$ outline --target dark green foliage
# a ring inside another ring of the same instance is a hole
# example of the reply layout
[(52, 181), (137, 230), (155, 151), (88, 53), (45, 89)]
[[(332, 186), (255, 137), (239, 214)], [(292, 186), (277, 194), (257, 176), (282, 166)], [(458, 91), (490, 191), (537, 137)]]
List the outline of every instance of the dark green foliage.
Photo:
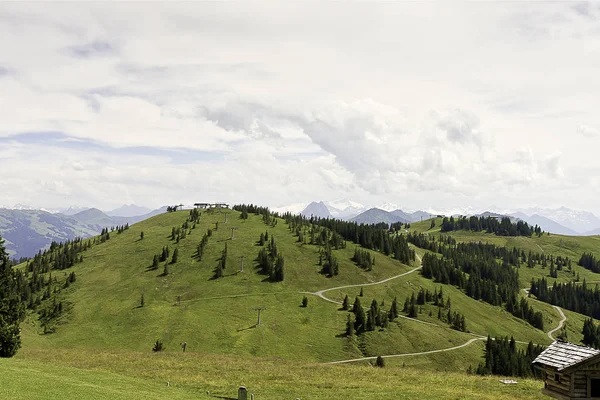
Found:
[(600, 260), (596, 259), (594, 255), (590, 253), (584, 253), (581, 257), (578, 263), (578, 265), (579, 265), (595, 273), (600, 273)]
[(25, 308), (20, 299), (18, 283), (18, 275), (13, 269), (4, 247), (4, 241), (0, 236), (0, 357), (12, 357), (21, 346), (20, 331), (19, 325), (25, 317)]
[(388, 314), (389, 320), (393, 321), (394, 320), (398, 317), (398, 311), (397, 300), (395, 296), (393, 300)]
[(143, 292), (141, 295), (140, 302), (140, 307), (144, 307), (145, 303), (145, 300)]
[(208, 244), (208, 234), (204, 234), (202, 238), (200, 243), (198, 244), (197, 249), (196, 258), (197, 256), (198, 261), (201, 261), (207, 244)]
[(178, 259), (178, 250), (176, 247), (175, 250), (173, 252), (171, 263), (172, 264), (173, 264), (177, 263)]
[(227, 265), (227, 255), (228, 251), (227, 244), (226, 242), (220, 258), (214, 272), (213, 278), (219, 278), (224, 276), (224, 270), (226, 269)]
[(159, 259), (160, 262), (164, 262), (167, 261), (168, 257), (169, 257), (170, 251), (168, 246), (164, 246), (163, 248), (160, 256)]
[(165, 347), (160, 339), (157, 339), (152, 349), (153, 352), (157, 352), (164, 351), (165, 349)]
[(594, 320), (590, 318), (585, 320), (583, 326), (582, 332), (583, 336), (582, 343), (588, 346), (593, 347), (599, 349), (600, 347), (600, 325), (596, 326), (593, 321)]
[(332, 277), (339, 274), (339, 265), (337, 259), (333, 254), (331, 246), (326, 246), (323, 253), (323, 264), (322, 273), (326, 274), (327, 276)]
[(484, 231), (488, 233), (493, 233), (499, 236), (531, 236), (535, 234), (539, 237), (543, 232), (539, 226), (532, 227), (525, 222), (520, 220), (515, 223), (511, 222), (510, 218), (504, 216), (499, 222), (498, 218), (490, 217), (478, 217), (474, 216), (468, 217), (463, 216), (456, 219), (453, 217), (448, 218), (444, 217), (441, 227), (441, 232), (446, 232), (460, 230), (464, 230), (478, 232)]
[(546, 302), (596, 319), (600, 319), (600, 288), (596, 285), (594, 289), (589, 289), (584, 278), (582, 285), (571, 282), (561, 284), (556, 282), (549, 288), (546, 279), (543, 278), (536, 281), (532, 280), (531, 284), (530, 293), (536, 296), (538, 300)]
[(306, 308), (308, 304), (308, 299), (305, 295), (302, 300), (302, 307)]
[(362, 287), (361, 287), (359, 295), (361, 297), (363, 297), (364, 294), (363, 289)]
[(506, 337), (493, 339), (488, 335), (484, 352), (484, 362), (477, 367), (476, 373), (482, 375), (492, 374), (506, 376), (531, 377), (536, 375), (532, 362), (542, 351), (543, 347), (539, 345), (535, 346), (530, 341), (526, 350), (517, 350), (515, 339), (511, 337), (510, 340)]
[(159, 267), (159, 257), (158, 255), (154, 255), (153, 260), (152, 267), (150, 267), (154, 270), (157, 270)]
[(143, 240), (144, 238), (144, 232), (142, 232), (144, 231), (140, 232), (140, 240)]
[[(518, 270), (510, 266), (518, 266), (524, 257), (524, 252), (516, 248), (508, 249), (489, 244), (479, 243), (458, 243), (450, 237), (440, 237), (437, 241), (420, 234), (412, 234), (407, 237), (413, 244), (431, 251), (440, 253), (443, 257), (439, 257), (433, 254), (425, 254), (423, 258), (421, 274), (425, 277), (441, 283), (454, 285), (464, 290), (467, 295), (477, 300), (482, 300), (493, 305), (499, 306), (505, 303), (506, 309), (514, 315), (525, 320), (538, 329), (543, 329), (543, 315), (539, 312), (535, 312), (525, 299), (517, 303), (516, 299), (519, 291)], [(531, 260), (536, 259), (541, 264), (545, 256), (541, 255), (530, 256)], [(560, 258), (561, 265), (568, 265), (568, 259)], [(551, 258), (551, 263), (559, 259)]]
[(382, 356), (377, 356), (375, 366), (380, 368), (384, 368), (385, 366), (385, 362)]
[(353, 307), (354, 319), (354, 327), (356, 333), (363, 333), (366, 329), (366, 316), (364, 310), (361, 305), (360, 301), (358, 297), (356, 297)]
[(355, 335), (355, 321), (352, 319), (351, 314), (348, 314), (346, 326), (346, 330), (345, 332), (346, 336), (347, 336), (351, 337)]
[(531, 305), (528, 304), (527, 300), (523, 298), (517, 303), (515, 296), (511, 296), (506, 304), (506, 310), (515, 316), (524, 320), (528, 322), (533, 326), (541, 330), (544, 330), (543, 314), (539, 311), (536, 312)]
[(344, 298), (342, 305), (342, 309), (344, 310), (348, 310), (349, 306), (349, 299), (347, 295)]
[(120, 234), (124, 232), (125, 230), (129, 229), (129, 225), (128, 223), (126, 224), (121, 226), (117, 226), (116, 229), (117, 233)]
[(369, 271), (372, 270), (372, 267), (374, 259), (371, 258), (371, 254), (369, 251), (361, 249), (357, 247), (355, 250), (352, 260), (360, 266), (360, 267)]
[(166, 276), (169, 275), (170, 271), (169, 270), (169, 265), (170, 264), (166, 263), (165, 262), (163, 271), (162, 276)]
[[(269, 276), (269, 280), (275, 282), (283, 281), (284, 277), (284, 271), (285, 261), (283, 256), (279, 252), (273, 234), (267, 247), (268, 248), (260, 248), (258, 255), (258, 264), (261, 273)], [(265, 234), (265, 241), (267, 236)], [(263, 237), (261, 234), (261, 240)]]

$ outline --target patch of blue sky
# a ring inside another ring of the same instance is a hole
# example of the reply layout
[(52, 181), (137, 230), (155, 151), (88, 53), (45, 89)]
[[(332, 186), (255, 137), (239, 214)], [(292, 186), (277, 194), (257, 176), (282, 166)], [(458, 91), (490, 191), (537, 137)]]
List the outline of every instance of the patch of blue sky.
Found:
[(0, 137), (0, 146), (9, 145), (13, 143), (28, 145), (40, 145), (72, 150), (93, 150), (110, 154), (115, 155), (132, 156), (130, 155), (162, 157), (169, 159), (171, 163), (177, 165), (186, 164), (190, 164), (198, 162), (207, 162), (216, 163), (223, 160), (226, 153), (222, 151), (206, 151), (194, 149), (178, 148), (161, 148), (148, 146), (114, 147), (101, 142), (83, 138), (74, 137), (61, 132), (27, 132), (4, 137)]

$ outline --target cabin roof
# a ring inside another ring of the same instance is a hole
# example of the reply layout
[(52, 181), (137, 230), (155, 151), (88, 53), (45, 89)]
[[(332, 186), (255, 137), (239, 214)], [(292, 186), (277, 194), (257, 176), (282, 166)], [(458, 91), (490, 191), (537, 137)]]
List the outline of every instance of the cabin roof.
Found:
[(561, 341), (555, 341), (537, 356), (533, 363), (555, 368), (559, 371), (574, 366), (600, 354), (600, 351), (592, 348)]

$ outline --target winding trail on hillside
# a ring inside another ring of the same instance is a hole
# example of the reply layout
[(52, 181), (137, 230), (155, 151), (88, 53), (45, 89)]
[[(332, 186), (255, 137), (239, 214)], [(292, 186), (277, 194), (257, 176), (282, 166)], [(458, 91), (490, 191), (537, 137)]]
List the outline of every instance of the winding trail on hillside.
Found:
[[(342, 302), (331, 299), (324, 295), (326, 292), (348, 288), (370, 286), (378, 285), (405, 276), (422, 269), (422, 258), (417, 254), (415, 254), (420, 263), (420, 266), (411, 270), (377, 282), (341, 286), (322, 290), (315, 292), (302, 292), (302, 293), (314, 295), (319, 297), (326, 301), (336, 304), (341, 305)], [(385, 355), (381, 356), (383, 358), (392, 358), (424, 355), (452, 351), (468, 346), (477, 341), (487, 339), (487, 337), (472, 333), (467, 333), (475, 337), (460, 345), (447, 348), (420, 352)], [(557, 327), (546, 333), (551, 340), (554, 340), (553, 333), (561, 329), (567, 319), (562, 310), (556, 306), (552, 306), (559, 312), (561, 319)], [(375, 360), (378, 356), (371, 356), (352, 359), (335, 361), (326, 363), (327, 364), (341, 364), (355, 362)], [(440, 327), (439, 325), (432, 323), (405, 316), (399, 315), (399, 317), (424, 324)], [(530, 289), (524, 287), (522, 290), (528, 294)], [(517, 343), (528, 344), (528, 342), (516, 341)]]
[(405, 276), (414, 272), (418, 270), (422, 269), (422, 261), (421, 257), (417, 254), (414, 255), (419, 259), (420, 266), (413, 269), (409, 271), (376, 282), (359, 284), (347, 285), (331, 288), (325, 289), (315, 292), (311, 292), (310, 294), (317, 296), (329, 302), (337, 304), (341, 304), (343, 303), (329, 298), (324, 295), (324, 293), (335, 290), (339, 290), (348, 288), (370, 286), (382, 284), (395, 279)]
[[(407, 353), (388, 355), (384, 355), (380, 357), (384, 358), (393, 358), (400, 357), (415, 356), (431, 354), (450, 351), (456, 350), (468, 346), (477, 341), (487, 339), (484, 337), (479, 337), (471, 339), (465, 343), (460, 345), (448, 348), (428, 351), (411, 353)], [(371, 356), (369, 357), (365, 357), (354, 359), (336, 361), (325, 363), (328, 364), (340, 364), (354, 362), (374, 360), (377, 359), (377, 356)]]
[(547, 333), (548, 337), (552, 340), (555, 340), (553, 336), (553, 333), (559, 330), (563, 327), (563, 325), (566, 320), (567, 319), (562, 310), (560, 307), (554, 305), (553, 307), (558, 311), (562, 319), (561, 320), (558, 326)]

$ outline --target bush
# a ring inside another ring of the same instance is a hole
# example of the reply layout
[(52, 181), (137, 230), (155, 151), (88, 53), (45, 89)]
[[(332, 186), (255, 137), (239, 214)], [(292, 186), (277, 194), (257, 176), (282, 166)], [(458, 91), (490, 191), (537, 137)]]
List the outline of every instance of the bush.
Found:
[(158, 339), (157, 339), (152, 349), (153, 352), (158, 352), (166, 350), (162, 342)]
[(382, 368), (385, 366), (385, 362), (383, 358), (380, 356), (378, 356), (376, 360), (376, 366)]
[(302, 307), (307, 307), (308, 303), (308, 299), (305, 295), (302, 300)]

